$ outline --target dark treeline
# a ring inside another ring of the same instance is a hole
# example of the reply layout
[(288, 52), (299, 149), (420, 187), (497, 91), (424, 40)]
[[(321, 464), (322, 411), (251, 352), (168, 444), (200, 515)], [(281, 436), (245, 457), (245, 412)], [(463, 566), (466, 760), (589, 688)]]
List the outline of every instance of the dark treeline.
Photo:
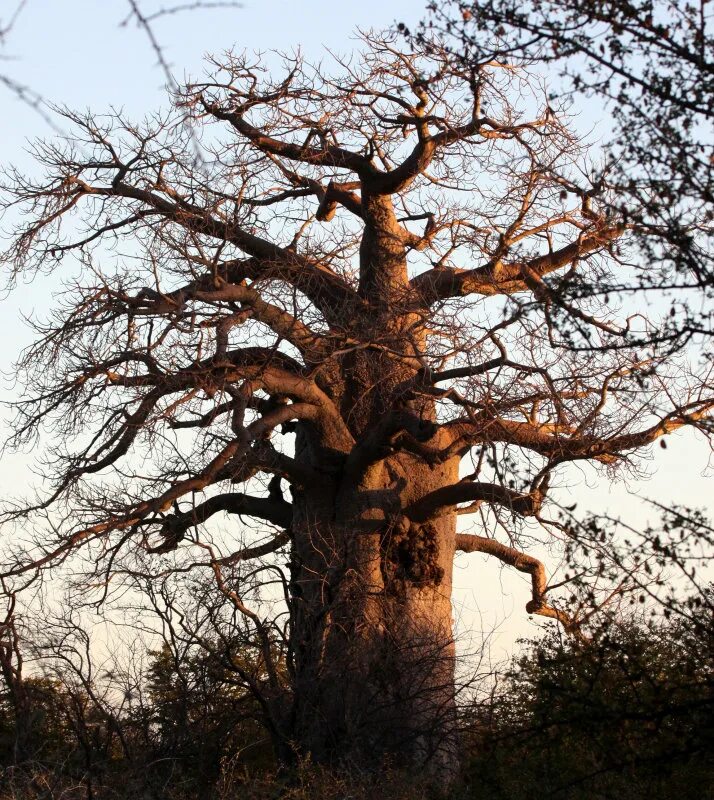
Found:
[[(208, 654), (194, 654), (178, 662), (168, 645), (148, 653), (147, 667), (133, 688), (108, 693), (68, 672), (61, 663), (45, 664), (42, 677), (4, 674), (0, 712), (0, 761), (3, 767), (1, 797), (220, 797), (221, 787), (246, 773), (254, 774), (268, 772), (274, 764), (268, 738), (256, 723), (255, 701), (236, 682), (231, 671)], [(116, 676), (106, 672), (101, 676), (108, 681)]]
[[(461, 705), (462, 772), (457, 797), (504, 798), (708, 798), (714, 785), (714, 631), (705, 602), (700, 615), (688, 620), (612, 622), (589, 643), (563, 637), (555, 628), (526, 643), (505, 671), (492, 675), (491, 688)], [(1, 797), (8, 798), (178, 798), (375, 796), (374, 776), (365, 779), (359, 773), (319, 771), (308, 763), (289, 774), (278, 771), (256, 702), (234, 677), (245, 665), (235, 663), (235, 671), (210, 653), (195, 652), (178, 662), (169, 644), (150, 652), (134, 689), (108, 696), (68, 674), (59, 662), (45, 664), (41, 678), (11, 671), (7, 636), (3, 645), (3, 682), (0, 704)], [(423, 778), (416, 784), (394, 764), (387, 764), (379, 779), (379, 792), (386, 797), (438, 796)]]

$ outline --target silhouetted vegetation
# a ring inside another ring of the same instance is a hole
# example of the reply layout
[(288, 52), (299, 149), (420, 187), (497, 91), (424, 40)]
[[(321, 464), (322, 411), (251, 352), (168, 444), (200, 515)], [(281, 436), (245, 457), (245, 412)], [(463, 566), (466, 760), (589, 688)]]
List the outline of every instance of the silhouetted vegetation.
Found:
[[(633, 799), (707, 798), (714, 783), (714, 629), (710, 611), (704, 611), (697, 624), (674, 621), (645, 622), (641, 618), (609, 625), (590, 643), (562, 637), (556, 628), (527, 643), (502, 676), (494, 672), (489, 698), (462, 706), (462, 774), (454, 792), (465, 797), (490, 799), (561, 797), (573, 798), (626, 797)], [(26, 724), (18, 719), (6, 684), (0, 700), (0, 761), (3, 765), (1, 797), (129, 798), (148, 797), (184, 798), (259, 797), (336, 797), (348, 791), (356, 798), (376, 790), (375, 779), (347, 770), (332, 773), (304, 763), (289, 771), (279, 771), (253, 698), (233, 681), (233, 672), (211, 655), (195, 655), (178, 664), (168, 646), (151, 653), (141, 684), (132, 698), (116, 696), (114, 708), (100, 708), (86, 690), (69, 686), (58, 666), (55, 678), (28, 678), (24, 683), (29, 700), (31, 747), (22, 754), (17, 751), (18, 730)], [(387, 764), (378, 784), (384, 797), (438, 796), (438, 789)]]
[(560, 637), (554, 630), (539, 640), (530, 642), (527, 651), (516, 659), (494, 702), (474, 709), (471, 722), (470, 761), (465, 770), (475, 798), (603, 797), (654, 798), (699, 798), (709, 796), (714, 782), (714, 640), (710, 615), (694, 630), (679, 623), (611, 625), (596, 642), (583, 645)]

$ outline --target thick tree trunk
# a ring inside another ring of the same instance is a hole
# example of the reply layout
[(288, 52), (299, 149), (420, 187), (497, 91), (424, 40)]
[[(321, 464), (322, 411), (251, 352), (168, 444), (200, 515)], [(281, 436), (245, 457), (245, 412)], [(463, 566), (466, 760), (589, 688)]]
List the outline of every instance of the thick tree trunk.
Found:
[(348, 764), (364, 768), (377, 767), (386, 759), (405, 767), (426, 767), (442, 775), (453, 774), (456, 767), (454, 677), (451, 594), (452, 566), (455, 543), (455, 519), (453, 515), (425, 525), (411, 526), (398, 511), (419, 497), (456, 479), (457, 462), (431, 467), (403, 453), (379, 463), (357, 487), (339, 480), (308, 488), (294, 497), (296, 511), (293, 523), (292, 598), (295, 681), (294, 737), (302, 753), (319, 762)]
[[(302, 487), (293, 497), (291, 586), (292, 637), (295, 678), (294, 736), (300, 751), (318, 762), (376, 768), (388, 759), (405, 768), (426, 767), (448, 779), (456, 770), (454, 672), (451, 593), (455, 532), (454, 514), (425, 524), (411, 524), (403, 510), (424, 495), (458, 480), (458, 459), (433, 466), (407, 452), (390, 453), (389, 443), (376, 436), (378, 453), (356, 468), (346, 456), (314, 441), (307, 426), (298, 426), (295, 457), (326, 477), (320, 485)], [(359, 339), (375, 346), (348, 353), (337, 367), (339, 375), (326, 387), (338, 404), (345, 422), (362, 448), (383, 422), (402, 416), (416, 427), (440, 438), (433, 423), (434, 409), (431, 397), (405, 394), (403, 387), (418, 373), (425, 334), (419, 320), (409, 314), (405, 232), (397, 221), (391, 198), (363, 190), (362, 205), (365, 228), (360, 250), (360, 295), (372, 310), (359, 320)]]

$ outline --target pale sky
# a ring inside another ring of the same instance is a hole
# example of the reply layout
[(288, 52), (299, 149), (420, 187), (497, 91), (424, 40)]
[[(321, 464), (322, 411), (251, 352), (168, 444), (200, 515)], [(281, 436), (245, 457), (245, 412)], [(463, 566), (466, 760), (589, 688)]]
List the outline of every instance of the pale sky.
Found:
[[(21, 81), (55, 103), (101, 112), (112, 106), (124, 109), (128, 116), (140, 117), (165, 104), (164, 78), (144, 32), (133, 23), (119, 27), (128, 12), (127, 0), (29, 0), (3, 50), (0, 72)], [(203, 54), (232, 48), (256, 50), (301, 48), (312, 60), (327, 56), (325, 46), (345, 54), (354, 48), (355, 28), (381, 28), (399, 20), (412, 24), (424, 13), (421, 0), (361, 0), (357, 2), (262, 0), (245, 0), (241, 10), (217, 10), (183, 14), (159, 20), (154, 27), (177, 79), (200, 72)], [(622, 514), (637, 524), (649, 513), (632, 498), (631, 491), (660, 500), (704, 507), (710, 505), (711, 472), (707, 470), (710, 449), (692, 433), (670, 436), (668, 450), (653, 449), (649, 480), (612, 485), (590, 468), (574, 468), (569, 472), (570, 492), (582, 507)], [(463, 628), (488, 629), (501, 622), (495, 648), (508, 650), (516, 638), (536, 631), (523, 610), (530, 593), (527, 577), (501, 568), (495, 561), (475, 555), (459, 559), (455, 579), (455, 609)], [(0, 353), (0, 369), (11, 378), (13, 360), (30, 338), (19, 313), (43, 312), (52, 306), (52, 290), (58, 286), (57, 277), (18, 288), (14, 294), (0, 303), (0, 332), (4, 345)], [(24, 151), (27, 139), (52, 133), (41, 117), (0, 86), (0, 164), (31, 165)], [(4, 496), (21, 490), (29, 477), (24, 468), (29, 458), (4, 456), (0, 465)], [(13, 398), (15, 391), (9, 378), (2, 386), (3, 399)], [(15, 7), (15, 1), (3, 0), (0, 23), (7, 22), (7, 7)], [(145, 0), (145, 9), (171, 5), (170, 0), (156, 4)]]

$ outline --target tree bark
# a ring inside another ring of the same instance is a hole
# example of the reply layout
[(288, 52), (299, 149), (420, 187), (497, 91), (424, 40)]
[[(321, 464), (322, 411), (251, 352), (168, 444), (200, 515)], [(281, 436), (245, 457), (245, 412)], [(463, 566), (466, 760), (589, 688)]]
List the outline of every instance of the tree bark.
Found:
[[(455, 515), (422, 525), (410, 525), (399, 510), (426, 493), (456, 480), (457, 460), (433, 467), (403, 453), (378, 462), (356, 486), (347, 474), (294, 494), (291, 602), (295, 676), (294, 737), (300, 753), (317, 762), (375, 768), (388, 758), (403, 766), (430, 768), (446, 778), (456, 770), (454, 663), (451, 599), (452, 567), (455, 545)], [(311, 458), (316, 454), (298, 438), (298, 457)]]

